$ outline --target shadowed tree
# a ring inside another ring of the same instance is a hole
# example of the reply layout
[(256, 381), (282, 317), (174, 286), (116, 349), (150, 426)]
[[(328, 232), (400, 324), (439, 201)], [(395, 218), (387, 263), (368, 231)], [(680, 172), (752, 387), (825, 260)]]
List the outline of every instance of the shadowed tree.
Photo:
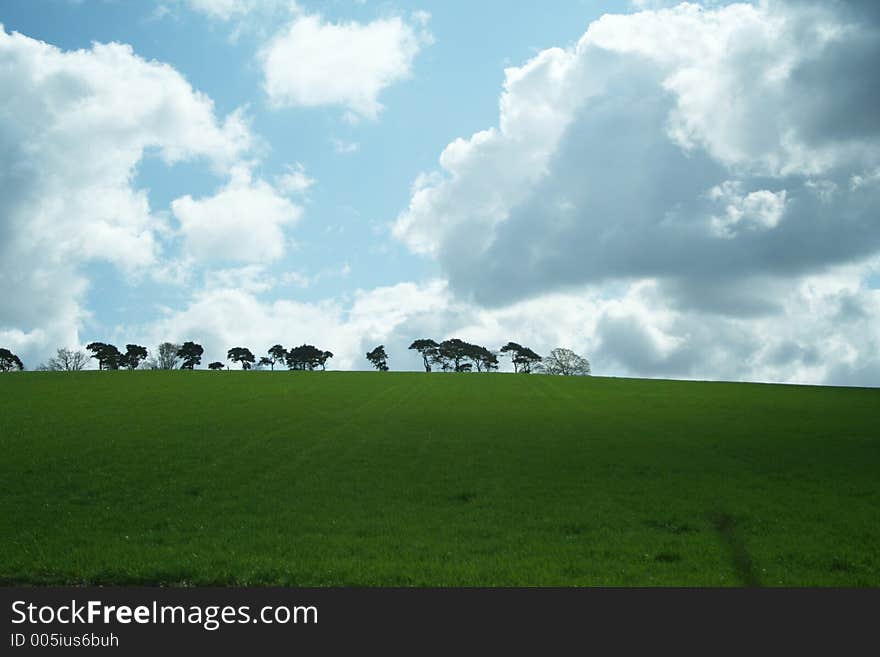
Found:
[(271, 360), (271, 368), (274, 372), (274, 364), (285, 361), (287, 352), (283, 346), (277, 343), (268, 350), (269, 357)]
[(408, 349), (417, 351), (422, 357), (425, 371), (429, 373), (432, 371), (432, 364), (437, 363), (438, 349), (439, 345), (432, 339), (418, 339), (411, 344)]
[(374, 367), (376, 369), (380, 371), (388, 371), (389, 369), (387, 363), (388, 357), (384, 347), (384, 345), (380, 345), (366, 353), (366, 358)]
[(326, 361), (334, 355), (330, 352), (321, 350), (312, 345), (305, 344), (290, 349), (287, 353), (286, 360), (289, 369), (294, 370), (313, 370), (319, 366), (324, 370)]
[(228, 350), (227, 357), (228, 359), (241, 364), (242, 370), (247, 370), (251, 369), (251, 365), (255, 362), (255, 356), (247, 347), (235, 347)]
[(468, 357), (477, 369), (478, 372), (489, 372), (498, 369), (499, 364), (497, 355), (485, 347), (477, 345), (469, 345), (469, 350)]
[(54, 357), (53, 355), (44, 368), (49, 371), (81, 371), (85, 366), (88, 360), (88, 356), (84, 352), (71, 350), (64, 348), (58, 348)]
[(533, 367), (540, 363), (543, 358), (531, 349), (514, 342), (509, 342), (500, 349), (500, 354), (509, 355), (514, 366), (515, 372), (522, 373), (530, 373)]
[(457, 338), (442, 341), (438, 347), (434, 361), (440, 364), (443, 371), (464, 372), (472, 371), (472, 363), (467, 362), (470, 358), (474, 351), (475, 346)]
[(92, 342), (86, 346), (86, 349), (92, 353), (92, 357), (98, 361), (99, 370), (118, 370), (124, 356), (119, 351), (115, 345), (98, 342)]
[(208, 368), (211, 370), (217, 371), (221, 370), (225, 367), (224, 363), (217, 361), (216, 361), (209, 363)]
[(179, 369), (185, 369), (192, 370), (197, 365), (201, 364), (201, 357), (204, 352), (204, 348), (200, 345), (191, 341), (187, 341), (182, 344), (177, 351), (177, 355), (182, 361)]
[(261, 369), (269, 365), (271, 369), (274, 370), (274, 362), (272, 358), (265, 356), (261, 356), (256, 366)]
[(544, 373), (556, 375), (571, 376), (582, 376), (591, 374), (591, 369), (588, 360), (565, 348), (557, 348), (552, 350), (548, 356), (543, 358), (538, 370)]
[(147, 350), (145, 347), (133, 344), (126, 344), (126, 353), (121, 356), (120, 361), (120, 365), (130, 370), (137, 369), (141, 361), (147, 359)]
[(0, 372), (21, 371), (24, 369), (24, 365), (18, 356), (6, 348), (0, 348)]

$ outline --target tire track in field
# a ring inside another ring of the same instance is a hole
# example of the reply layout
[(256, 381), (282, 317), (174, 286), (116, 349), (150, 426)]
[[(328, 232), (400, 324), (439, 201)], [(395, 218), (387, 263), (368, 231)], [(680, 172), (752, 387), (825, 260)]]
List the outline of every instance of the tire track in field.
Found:
[(744, 540), (737, 526), (734, 517), (724, 511), (713, 514), (712, 521), (713, 527), (718, 533), (727, 551), (733, 569), (742, 584), (748, 587), (760, 587), (761, 583), (751, 557), (746, 548)]

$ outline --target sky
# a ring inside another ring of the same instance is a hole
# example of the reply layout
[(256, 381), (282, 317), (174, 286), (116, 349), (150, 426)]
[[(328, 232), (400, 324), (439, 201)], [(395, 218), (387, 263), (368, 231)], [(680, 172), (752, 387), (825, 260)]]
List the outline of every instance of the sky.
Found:
[(60, 347), (77, 348), (95, 340), (146, 345), (193, 340), (205, 345), (204, 363), (224, 359), (228, 348), (243, 345), (262, 355), (271, 345), (311, 343), (334, 352), (331, 369), (369, 369), (364, 352), (384, 343), (392, 370), (419, 370), (422, 359), (406, 348), (415, 339), (457, 337), (496, 349), (512, 339), (541, 353), (564, 346), (588, 357), (596, 375), (880, 386), (880, 111), (880, 4), (872, 0), (636, 1), (413, 2), (252, 0), (4, 0), (0, 7), (0, 340), (33, 370)]

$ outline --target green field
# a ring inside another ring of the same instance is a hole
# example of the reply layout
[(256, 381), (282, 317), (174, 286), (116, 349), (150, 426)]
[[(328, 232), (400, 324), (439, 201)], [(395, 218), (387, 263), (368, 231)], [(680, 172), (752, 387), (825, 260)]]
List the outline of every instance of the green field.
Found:
[(180, 372), (30, 373), (0, 376), (0, 584), (332, 585), (880, 585), (880, 390), (495, 374)]

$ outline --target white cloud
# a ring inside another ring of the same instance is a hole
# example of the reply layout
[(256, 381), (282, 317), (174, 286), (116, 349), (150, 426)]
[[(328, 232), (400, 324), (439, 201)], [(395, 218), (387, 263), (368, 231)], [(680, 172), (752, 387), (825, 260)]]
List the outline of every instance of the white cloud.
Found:
[(357, 152), (360, 147), (358, 143), (332, 138), (331, 141), (335, 152), (339, 154), (351, 154)]
[(332, 105), (343, 107), (351, 119), (376, 119), (382, 109), (378, 97), (385, 88), (411, 76), (413, 60), (424, 45), (430, 41), (430, 35), (424, 29), (422, 16), (412, 25), (399, 17), (383, 18), (364, 24), (355, 22), (331, 23), (316, 15), (301, 15), (295, 19), (269, 42), (260, 54), (266, 92), (272, 105), (276, 107), (312, 107)]
[(436, 257), (456, 291), (492, 305), (589, 282), (652, 277), (714, 283), (722, 287), (746, 276), (789, 278), (869, 256), (880, 248), (880, 229), (871, 216), (880, 199), (880, 188), (862, 183), (880, 164), (880, 126), (871, 97), (870, 53), (880, 53), (880, 29), (852, 21), (835, 5), (768, 2), (753, 4), (738, 3), (711, 10), (692, 4), (628, 15), (606, 15), (593, 23), (573, 48), (544, 50), (522, 66), (507, 69), (500, 101), (498, 125), (451, 142), (439, 156), (440, 169), (417, 177), (408, 207), (397, 218), (392, 233), (413, 251)]
[(307, 175), (303, 164), (297, 163), (296, 165), (287, 167), (287, 171), (276, 179), (276, 185), (282, 192), (293, 195), (303, 195), (315, 184), (315, 180)]
[(726, 181), (720, 185), (713, 187), (709, 193), (709, 198), (723, 209), (723, 214), (711, 216), (711, 227), (720, 237), (734, 237), (740, 229), (767, 230), (775, 228), (779, 223), (785, 211), (787, 191), (783, 190), (776, 192), (765, 190), (752, 191), (747, 194), (742, 193), (742, 184), (738, 181)]
[[(877, 293), (865, 283), (873, 270), (860, 265), (880, 251), (880, 227), (874, 219), (880, 199), (875, 172), (880, 170), (880, 128), (874, 70), (866, 63), (880, 55), (880, 26), (869, 23), (868, 3), (793, 3), (772, 0), (708, 9), (692, 4), (629, 15), (606, 15), (592, 24), (574, 47), (546, 49), (520, 67), (506, 69), (497, 125), (450, 143), (439, 157), (439, 169), (416, 177), (408, 207), (397, 218), (392, 232), (413, 251), (435, 257), (456, 295), (488, 307), (480, 316), (493, 318), (537, 303), (550, 315), (560, 315), (564, 297), (585, 288), (601, 302), (583, 302), (590, 311), (581, 317), (582, 344), (598, 359), (597, 370), (647, 375), (815, 382), (863, 383), (878, 373), (878, 337), (864, 318), (877, 318)], [(839, 306), (847, 308), (848, 325), (837, 321)], [(815, 294), (819, 284), (835, 291)]]
[(239, 17), (253, 11), (259, 4), (258, 0), (185, 0), (191, 9), (202, 13), (212, 18), (227, 21), (233, 18)]
[(194, 199), (188, 195), (174, 200), (171, 205), (174, 216), (180, 223), (186, 250), (192, 256), (203, 261), (221, 260), (260, 263), (270, 262), (281, 257), (285, 251), (285, 228), (295, 223), (301, 214), (301, 209), (276, 191), (274, 187), (262, 180), (254, 180), (247, 168), (242, 166), (233, 170), (230, 182), (210, 198)]
[(249, 128), (240, 112), (219, 119), (209, 98), (193, 89), (183, 76), (168, 65), (141, 59), (126, 44), (94, 44), (89, 50), (65, 51), (17, 33), (0, 28), (0, 146), (0, 285), (16, 292), (0, 309), (0, 333), (28, 354), (51, 352), (57, 346), (78, 344), (78, 329), (89, 316), (81, 304), (89, 285), (79, 266), (98, 259), (115, 264), (127, 276), (158, 264), (162, 249), (160, 235), (167, 233), (166, 219), (150, 207), (145, 190), (134, 187), (135, 171), (147, 152), (169, 163), (199, 158), (219, 173), (225, 172), (253, 146)]
[[(413, 339), (427, 336), (440, 340), (455, 336), (496, 349), (511, 339), (544, 353), (563, 345), (589, 357), (596, 375), (741, 380), (852, 385), (879, 385), (875, 374), (880, 371), (880, 335), (871, 329), (880, 319), (880, 291), (864, 286), (865, 267), (848, 266), (805, 278), (779, 298), (780, 312), (749, 320), (669, 307), (662, 284), (648, 279), (620, 286), (613, 293), (588, 286), (489, 309), (457, 299), (442, 279), (421, 284), (405, 283), (358, 292), (348, 303), (335, 299), (306, 303), (289, 300), (261, 301), (262, 286), (241, 283), (263, 275), (257, 270), (235, 271), (216, 278), (184, 308), (140, 332), (149, 344), (165, 340), (198, 339), (210, 354), (222, 355), (229, 346), (243, 344), (259, 352), (278, 342), (288, 346), (308, 342), (333, 351), (332, 369), (369, 369), (362, 354), (378, 344), (385, 344), (394, 370), (419, 370), (421, 359), (407, 348)], [(503, 360), (502, 370), (511, 370), (510, 364)], [(868, 266), (877, 272), (880, 261)]]

